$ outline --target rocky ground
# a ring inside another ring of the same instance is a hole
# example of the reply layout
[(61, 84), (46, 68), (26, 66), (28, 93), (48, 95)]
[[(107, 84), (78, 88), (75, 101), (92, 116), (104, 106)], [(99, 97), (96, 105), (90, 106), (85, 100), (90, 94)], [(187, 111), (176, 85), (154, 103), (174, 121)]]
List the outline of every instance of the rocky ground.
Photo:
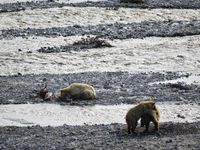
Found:
[(147, 22), (135, 23), (123, 24), (121, 23), (107, 24), (91, 26), (81, 26), (77, 25), (66, 27), (57, 27), (42, 29), (26, 28), (28, 29), (20, 29), (2, 30), (1, 32), (0, 39), (7, 38), (11, 39), (14, 37), (18, 37), (39, 36), (52, 37), (61, 36), (65, 36), (63, 37), (78, 35), (93, 35), (97, 36), (101, 38), (116, 39), (142, 38), (147, 37), (157, 36), (158, 37), (173, 37), (178, 36), (195, 35), (199, 35), (200, 33), (200, 21), (198, 20), (193, 20), (192, 22), (190, 21), (179, 21)]
[(69, 126), (65, 125), (60, 127), (42, 127), (38, 126), (30, 127), (0, 127), (1, 139), (0, 148), (3, 149), (148, 149), (152, 150), (157, 149), (175, 149), (196, 150), (200, 148), (199, 142), (200, 134), (200, 122), (190, 123), (176, 123), (167, 123), (161, 124), (160, 130), (161, 131), (157, 133), (151, 130), (149, 133), (142, 133), (142, 130), (138, 131), (138, 135), (131, 135), (127, 134), (126, 126), (123, 124), (99, 125), (87, 126)]
[(32, 103), (45, 102), (37, 96), (35, 91), (39, 91), (47, 82), (47, 88), (55, 94), (59, 95), (59, 90), (64, 87), (69, 85), (75, 82), (80, 82), (87, 83), (94, 86), (97, 91), (97, 99), (93, 101), (72, 101), (61, 102), (59, 103), (66, 104), (98, 104), (110, 105), (123, 103), (130, 104), (134, 103), (142, 99), (149, 98), (154, 98), (161, 102), (170, 101), (183, 101), (186, 103), (194, 103), (198, 104), (200, 103), (198, 95), (200, 91), (200, 87), (194, 84), (190, 85), (183, 83), (154, 84), (154, 82), (161, 82), (166, 80), (170, 80), (177, 79), (183, 77), (187, 78), (191, 75), (187, 74), (170, 72), (162, 73), (143, 73), (133, 74), (126, 72), (93, 72), (89, 73), (85, 73), (62, 75), (51, 75), (47, 74), (39, 75), (20, 75), (20, 74), (12, 76), (0, 76), (0, 86), (1, 104), (17, 104)]
[[(84, 82), (92, 85), (96, 88), (98, 98), (94, 101), (50, 101), (47, 103), (58, 103), (64, 105), (93, 105), (97, 104), (110, 105), (123, 103), (128, 104), (136, 103), (142, 99), (153, 97), (159, 102), (176, 101), (178, 106), (180, 102), (195, 105), (200, 105), (200, 84), (173, 83), (159, 84), (158, 82), (183, 78), (189, 78), (193, 74), (187, 70), (181, 72), (171, 71), (155, 72), (131, 72), (119, 71), (111, 72), (99, 70), (100, 71), (79, 73), (41, 74), (34, 74), (34, 72), (27, 74), (17, 71), (13, 74), (4, 75), (3, 70), (1, 70), (0, 83), (0, 104), (15, 104), (38, 103), (44, 103), (44, 101), (36, 95), (35, 90), (40, 89), (46, 82), (49, 90), (58, 95), (59, 89), (74, 82)], [(58, 127), (43, 127), (39, 126), (19, 127), (12, 126), (0, 127), (0, 149), (182, 149), (200, 149), (200, 122), (187, 123), (180, 123), (166, 122), (161, 124), (159, 132), (142, 133), (142, 128), (137, 129), (137, 135), (127, 135), (126, 124), (96, 125), (72, 126), (65, 125)], [(88, 25), (84, 26), (77, 24), (71, 26), (42, 28), (20, 28), (4, 29), (0, 30), (0, 41), (13, 40), (19, 37), (26, 39), (33, 36), (38, 37), (42, 37), (55, 38), (59, 36), (65, 37), (72, 36), (98, 36), (94, 41), (91, 37), (89, 41), (84, 39), (76, 41), (74, 43), (67, 45), (41, 47), (36, 49), (36, 53), (42, 55), (60, 53), (70, 53), (74, 49), (77, 53), (87, 51), (88, 49), (99, 48), (99, 49), (113, 47), (112, 43), (107, 43), (107, 40), (120, 40), (153, 37), (179, 37), (200, 35), (200, 22), (198, 16), (196, 19), (188, 20), (145, 21), (139, 22), (119, 23), (119, 22), (108, 24)], [(142, 4), (124, 4), (112, 1), (104, 2), (87, 2), (74, 4), (62, 3), (52, 0), (45, 1), (33, 2), (21, 2), (10, 4), (0, 4), (0, 11), (1, 15), (5, 13), (17, 12), (29, 10), (55, 8), (67, 6), (72, 7), (83, 7), (86, 9), (90, 7), (99, 7), (117, 11), (121, 8), (129, 8), (168, 9), (191, 9), (195, 10), (200, 8), (200, 0), (160, 0), (156, 1), (152, 0), (147, 0)], [(2, 59), (8, 60), (7, 55), (10, 56), (5, 52), (0, 55)], [(23, 58), (14, 61), (15, 64), (24, 62)], [(200, 60), (191, 67), (199, 66)], [(178, 55), (177, 58), (184, 59), (184, 55)], [(199, 76), (199, 72), (197, 67), (195, 74)], [(41, 71), (45, 63), (41, 62)], [(26, 51), (27, 54), (32, 53), (32, 51)], [(199, 45), (195, 45), (198, 51)], [(103, 38), (103, 41), (96, 39)], [(18, 49), (19, 54), (22, 50)]]
[(21, 11), (28, 9), (36, 9), (38, 8), (43, 9), (57, 7), (71, 6), (76, 7), (105, 7), (109, 9), (117, 9), (121, 7), (132, 8), (176, 8), (181, 9), (179, 8), (186, 9), (198, 9), (200, 8), (200, 4), (199, 0), (196, 1), (192, 0), (167, 0), (169, 1), (164, 0), (160, 0), (156, 1), (152, 0), (145, 0), (145, 3), (138, 4), (134, 4), (120, 3), (116, 0), (108, 0), (108, 2), (86, 2), (74, 4), (62, 3), (58, 2), (60, 1), (52, 0), (46, 0), (48, 1), (28, 2), (21, 2), (8, 4), (4, 4), (0, 5), (0, 12), (4, 12)]

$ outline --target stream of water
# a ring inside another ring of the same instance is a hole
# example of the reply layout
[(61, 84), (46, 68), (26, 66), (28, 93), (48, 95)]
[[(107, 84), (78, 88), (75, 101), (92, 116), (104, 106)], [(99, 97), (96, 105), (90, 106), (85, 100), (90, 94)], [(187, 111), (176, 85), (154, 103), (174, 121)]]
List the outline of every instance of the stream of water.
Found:
[[(68, 106), (70, 105), (63, 106), (56, 104), (21, 104), (19, 105), (0, 105), (0, 126), (29, 126), (34, 125), (49, 126), (47, 125), (56, 126), (60, 126), (64, 124), (71, 125), (82, 125), (86, 124), (91, 125), (98, 124), (125, 123), (125, 119), (124, 118), (127, 112), (130, 108), (135, 105), (120, 104), (122, 105), (112, 105), (104, 106), (106, 105), (85, 106), (79, 107), (81, 106)], [(200, 121), (200, 105), (191, 105), (187, 104), (177, 105), (174, 103), (170, 103), (167, 102), (163, 103), (156, 103), (161, 112), (161, 117), (160, 122), (167, 122), (171, 121), (176, 122), (193, 122)]]

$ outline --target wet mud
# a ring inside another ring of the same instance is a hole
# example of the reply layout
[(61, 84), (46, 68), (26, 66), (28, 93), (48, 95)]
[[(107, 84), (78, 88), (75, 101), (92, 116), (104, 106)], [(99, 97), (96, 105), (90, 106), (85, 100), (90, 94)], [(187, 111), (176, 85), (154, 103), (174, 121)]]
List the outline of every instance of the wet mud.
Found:
[[(191, 85), (181, 84), (181, 82), (179, 86), (172, 85), (171, 83), (165, 84), (151, 84), (159, 81), (171, 80), (189, 76), (189, 74), (185, 73), (184, 74), (172, 72), (160, 73), (143, 73), (133, 74), (126, 72), (90, 72), (86, 73), (83, 73), (56, 75), (45, 74), (41, 75), (27, 75), (5, 76), (0, 76), (0, 93), (1, 97), (0, 104), (15, 104), (32, 103), (36, 103), (45, 102), (44, 100), (38, 97), (34, 91), (41, 89), (42, 86), (47, 83), (47, 87), (49, 92), (53, 92), (57, 97), (60, 95), (59, 90), (75, 82), (81, 82), (86, 83), (92, 85), (96, 89), (97, 93), (97, 99), (88, 101), (86, 100), (73, 100), (69, 99), (65, 100), (57, 98), (56, 101), (57, 102), (64, 105), (66, 104), (77, 105), (87, 105), (102, 104), (106, 105), (111, 104), (118, 104), (122, 103), (131, 104), (146, 98), (154, 98), (158, 101), (162, 102), (167, 101), (180, 101), (186, 103), (200, 103), (199, 99), (200, 86), (192, 84)], [(55, 101), (51, 102), (49, 103), (54, 103)]]
[(46, 9), (51, 8), (68, 6), (77, 7), (105, 7), (109, 9), (116, 9), (116, 10), (121, 7), (128, 8), (151, 8), (149, 9), (158, 8), (164, 8), (183, 9), (199, 9), (200, 7), (200, 1), (196, 0), (197, 1), (191, 0), (156, 0), (158, 1), (150, 0), (144, 0), (144, 3), (138, 3), (140, 4), (132, 3), (121, 3), (116, 0), (110, 0), (102, 2), (87, 2), (68, 4), (70, 3), (60, 3), (55, 0), (50, 0), (46, 1), (28, 2), (8, 3), (4, 4), (0, 4), (0, 13), (7, 12), (12, 12), (21, 11), (29, 9)]
[(97, 36), (101, 38), (118, 39), (140, 38), (155, 36), (160, 37), (173, 37), (178, 36), (195, 35), (199, 35), (200, 33), (200, 21), (196, 20), (190, 21), (172, 21), (168, 20), (170, 21), (150, 22), (132, 23), (125, 24), (121, 23), (107, 24), (103, 24), (92, 26), (93, 25), (85, 26), (81, 26), (77, 25), (66, 27), (57, 27), (41, 29), (28, 28), (26, 29), (19, 29), (1, 30), (0, 35), (0, 39), (6, 38), (11, 39), (16, 37), (20, 37), (37, 36), (54, 37), (61, 36), (68, 37), (66, 36), (83, 35), (93, 35)]
[(143, 133), (143, 128), (138, 127), (136, 131), (138, 134), (127, 134), (126, 124), (97, 125), (74, 126), (70, 126), (66, 125), (59, 127), (42, 127), (38, 126), (24, 127), (0, 127), (0, 131), (1, 135), (0, 140), (0, 148), (3, 149), (156, 149), (190, 149), (194, 150), (200, 148), (199, 137), (200, 139), (200, 122), (190, 123), (162, 123), (160, 126), (160, 131), (158, 132), (153, 131), (151, 128), (149, 133)]

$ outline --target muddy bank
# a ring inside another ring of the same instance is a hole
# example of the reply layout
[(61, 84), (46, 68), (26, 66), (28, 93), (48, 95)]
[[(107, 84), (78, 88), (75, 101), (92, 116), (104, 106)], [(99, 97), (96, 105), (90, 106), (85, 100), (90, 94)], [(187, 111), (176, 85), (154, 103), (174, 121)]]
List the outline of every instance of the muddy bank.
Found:
[(67, 37), (65, 36), (82, 35), (97, 35), (97, 36), (102, 38), (117, 39), (140, 38), (155, 36), (162, 37), (173, 37), (177, 36), (196, 35), (200, 34), (200, 21), (195, 20), (193, 21), (169, 21), (151, 22), (131, 23), (125, 24), (121, 23), (107, 24), (102, 24), (94, 26), (81, 26), (77, 25), (66, 27), (57, 27), (41, 29), (28, 28), (24, 29), (19, 29), (1, 30), (0, 33), (0, 39), (7, 38), (11, 39), (12, 38), (19, 37), (38, 36), (53, 37), (62, 36)]
[(69, 126), (65, 125), (60, 127), (42, 127), (38, 126), (26, 127), (0, 127), (0, 131), (1, 135), (0, 140), (0, 148), (3, 149), (67, 149), (137, 149), (200, 149), (199, 141), (200, 135), (200, 122), (193, 123), (162, 123), (160, 127), (160, 132), (156, 133), (152, 131), (148, 134), (142, 133), (143, 129), (138, 127), (137, 129), (138, 135), (128, 135), (125, 124), (98, 125), (87, 126), (89, 125), (82, 126)]
[(97, 100), (91, 101), (74, 101), (68, 100), (65, 102), (58, 102), (61, 104), (81, 105), (108, 104), (115, 104), (124, 103), (131, 104), (136, 102), (142, 99), (151, 97), (156, 98), (159, 102), (166, 101), (181, 101), (187, 103), (199, 103), (199, 95), (200, 87), (197, 85), (187, 85), (183, 83), (178, 83), (181, 85), (173, 86), (170, 83), (166, 84), (151, 84), (158, 81), (170, 80), (190, 76), (186, 73), (181, 75), (182, 74), (171, 72), (166, 72), (165, 74), (159, 73), (144, 73), (132, 74), (125, 72), (91, 72), (87, 73), (83, 73), (59, 75), (51, 75), (47, 74), (39, 75), (29, 75), (3, 76), (0, 77), (0, 93), (1, 97), (0, 104), (9, 104), (34, 103), (39, 103), (44, 101), (36, 96), (33, 92), (35, 89), (39, 89), (41, 84), (48, 83), (48, 89), (59, 95), (59, 89), (68, 85), (74, 82), (82, 82), (90, 84), (96, 88), (97, 92)]
[(44, 9), (58, 7), (70, 6), (77, 7), (106, 7), (109, 9), (116, 9), (120, 7), (131, 8), (164, 8), (189, 9), (199, 9), (200, 7), (200, 1), (188, 0), (167, 0), (169, 1), (163, 0), (156, 0), (158, 1), (150, 0), (145, 0), (145, 2), (141, 4), (134, 4), (120, 3), (115, 0), (111, 0), (102, 2), (86, 2), (70, 4), (68, 3), (60, 3), (55, 0), (48, 0), (48, 1), (28, 2), (8, 3), (4, 4), (0, 4), (0, 13), (4, 12), (8, 12), (21, 11), (28, 9), (39, 9), (37, 8)]

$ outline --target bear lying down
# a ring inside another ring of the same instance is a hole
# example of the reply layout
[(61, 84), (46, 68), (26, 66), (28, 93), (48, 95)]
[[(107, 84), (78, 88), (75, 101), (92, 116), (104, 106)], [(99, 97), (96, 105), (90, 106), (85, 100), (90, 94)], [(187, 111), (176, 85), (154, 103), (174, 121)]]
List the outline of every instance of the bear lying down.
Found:
[(91, 86), (87, 84), (81, 83), (74, 83), (69, 86), (60, 90), (60, 94), (61, 98), (70, 98), (75, 99), (90, 100), (96, 99), (96, 93), (95, 89)]

